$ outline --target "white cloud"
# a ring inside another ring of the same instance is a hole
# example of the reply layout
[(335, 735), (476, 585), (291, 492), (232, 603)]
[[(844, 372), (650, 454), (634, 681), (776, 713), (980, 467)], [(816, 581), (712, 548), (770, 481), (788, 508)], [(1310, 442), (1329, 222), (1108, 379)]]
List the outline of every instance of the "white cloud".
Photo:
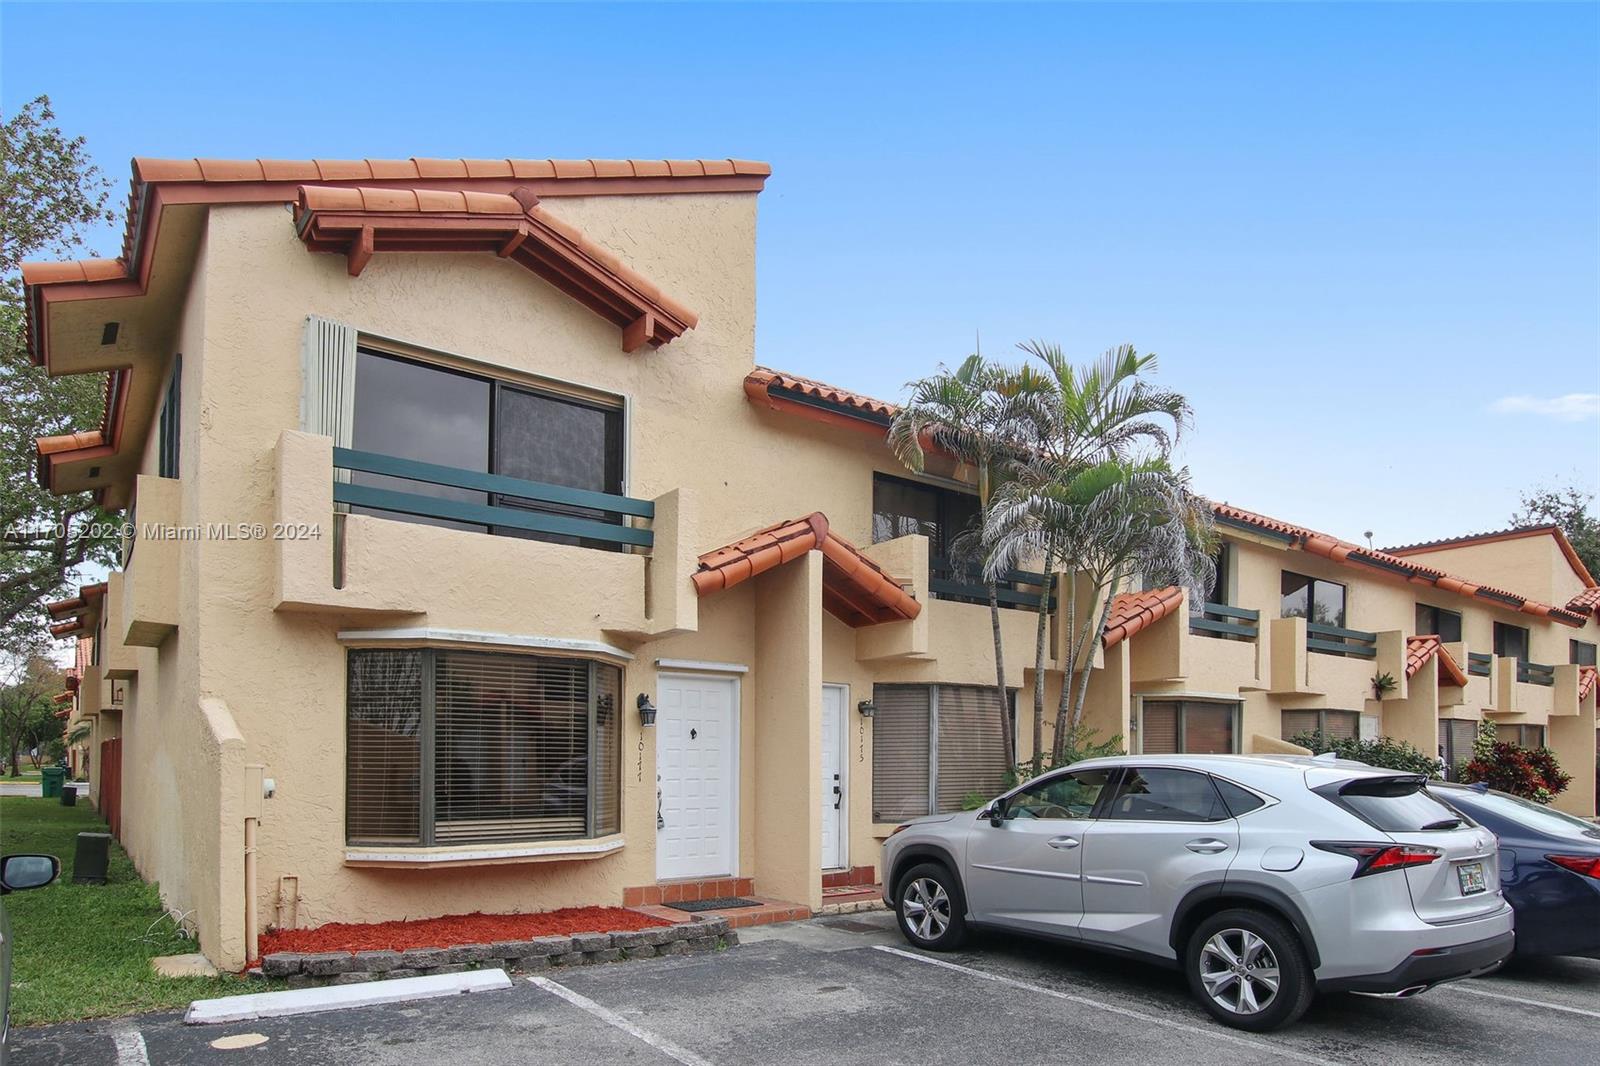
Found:
[(1561, 396), (1543, 398), (1521, 395), (1503, 397), (1492, 403), (1489, 410), (1503, 414), (1533, 414), (1573, 422), (1600, 417), (1600, 393), (1570, 393)]

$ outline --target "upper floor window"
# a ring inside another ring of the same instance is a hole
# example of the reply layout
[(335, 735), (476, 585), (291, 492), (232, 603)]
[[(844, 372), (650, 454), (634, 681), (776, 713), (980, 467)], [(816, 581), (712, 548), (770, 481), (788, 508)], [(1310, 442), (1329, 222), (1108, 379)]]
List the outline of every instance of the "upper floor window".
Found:
[(1597, 665), (1597, 645), (1592, 642), (1579, 641), (1574, 639), (1569, 641), (1569, 659), (1572, 664), (1593, 666)]
[(956, 551), (955, 542), (960, 533), (976, 525), (979, 501), (973, 494), (907, 480), (878, 473), (874, 475), (872, 540), (876, 543), (909, 535), (924, 535), (930, 540), (930, 555), (949, 559)]
[[(623, 487), (623, 413), (620, 406), (567, 396), (362, 349), (357, 354), (351, 439), (353, 449), (480, 473), (496, 474), (563, 487), (620, 495)], [(351, 473), (354, 484), (483, 505), (622, 524), (623, 516), (589, 507), (528, 500), (500, 493), (433, 484), (365, 472)], [(593, 547), (619, 547), (560, 534), (355, 507), (358, 512), (377, 513), (413, 522)]]
[(1213, 559), (1214, 568), (1214, 577), (1207, 594), (1207, 602), (1222, 605), (1231, 605), (1231, 587), (1234, 565), (1234, 546), (1223, 542), (1218, 547)]
[(1499, 622), (1493, 624), (1493, 642), (1494, 654), (1498, 657), (1510, 657), (1522, 662), (1529, 662), (1529, 632), (1527, 628)]
[(1343, 584), (1310, 577), (1284, 570), (1281, 575), (1281, 618), (1304, 618), (1311, 622), (1338, 627), (1345, 627), (1346, 588)]
[(1462, 639), (1462, 615), (1458, 612), (1452, 611), (1428, 604), (1416, 604), (1415, 631), (1416, 635), (1438, 635), (1443, 643), (1458, 642)]
[(164, 395), (158, 421), (158, 476), (165, 478), (179, 478), (180, 422), (182, 357), (180, 353), (175, 356), (170, 378)]
[(348, 843), (421, 845), (533, 841), (598, 836), (620, 831), (620, 669), (604, 662), (544, 656), (414, 648), (351, 650), (348, 661), (346, 826)]

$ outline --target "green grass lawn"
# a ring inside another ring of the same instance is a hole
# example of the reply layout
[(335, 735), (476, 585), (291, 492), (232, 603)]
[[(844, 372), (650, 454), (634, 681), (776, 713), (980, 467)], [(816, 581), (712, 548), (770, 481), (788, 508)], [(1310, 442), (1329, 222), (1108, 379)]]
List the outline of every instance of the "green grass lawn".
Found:
[(150, 967), (150, 957), (198, 951), (197, 943), (177, 936), (172, 922), (164, 918), (156, 886), (142, 881), (122, 848), (112, 841), (108, 884), (99, 886), (71, 884), (76, 833), (106, 831), (105, 823), (87, 806), (63, 807), (55, 800), (0, 796), (0, 850), (7, 854), (33, 852), (51, 853), (61, 859), (61, 878), (53, 885), (4, 897), (13, 938), (12, 1023), (28, 1025), (185, 1007), (192, 999), (259, 991), (277, 985), (230, 976), (211, 978), (157, 978)]
[[(24, 764), (19, 770), (18, 774), (14, 776), (6, 772), (3, 778), (5, 780), (29, 780), (36, 781), (41, 779), (41, 774), (40, 770)], [(5, 769), (9, 771), (8, 765)]]

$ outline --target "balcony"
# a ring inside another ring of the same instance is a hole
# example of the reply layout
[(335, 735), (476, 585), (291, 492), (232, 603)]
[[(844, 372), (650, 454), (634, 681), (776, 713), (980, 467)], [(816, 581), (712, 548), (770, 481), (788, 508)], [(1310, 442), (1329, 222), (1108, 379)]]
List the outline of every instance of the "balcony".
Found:
[(1487, 678), (1491, 676), (1494, 655), (1487, 653), (1480, 653), (1468, 652), (1467, 657), (1466, 673), (1470, 676)]
[(1191, 634), (1226, 639), (1255, 642), (1259, 639), (1260, 611), (1209, 602), (1202, 605), (1198, 613), (1191, 613), (1189, 624)]
[[(988, 605), (988, 589), (980, 571), (976, 568), (941, 557), (929, 557), (930, 594), (933, 598)], [(1037, 611), (1040, 604), (1045, 575), (1023, 571), (1010, 571), (997, 581), (996, 600), (1001, 607)], [(1055, 610), (1055, 601), (1053, 596), (1048, 610)]]
[(1518, 682), (1549, 687), (1555, 686), (1555, 666), (1542, 664), (1522, 660), (1518, 660), (1516, 678)]
[(631, 519), (654, 519), (654, 503), (623, 496), (566, 487), (335, 447), (332, 456), (335, 470), (373, 474), (485, 494), (490, 503), (479, 503), (353, 483), (335, 478), (333, 502), (420, 517), (480, 525), (492, 530), (509, 529), (577, 539), (581, 545), (616, 549), (651, 548), (654, 539), (652, 530), (628, 524)]
[(178, 628), (179, 550), (186, 533), (182, 528), (182, 483), (176, 479), (138, 475), (136, 493), (138, 520), (130, 507), (129, 522), (135, 532), (126, 545), (123, 565), (124, 571), (120, 613), (107, 619), (108, 627), (116, 625), (126, 646), (157, 647)]
[(1306, 625), (1307, 636), (1306, 645), (1308, 651), (1326, 654), (1373, 659), (1377, 657), (1377, 633), (1355, 630), (1308, 621)]
[[(645, 500), (335, 448), (330, 437), (286, 430), (278, 436), (274, 522), (285, 535), (272, 541), (276, 578), (274, 608), (281, 611), (334, 613), (353, 620), (363, 616), (389, 626), (426, 614), (429, 627), (525, 634), (578, 639), (660, 636), (698, 628), (698, 601), (686, 576), (695, 572), (699, 537), (684, 525), (688, 505), (683, 489)], [(427, 495), (430, 486), (464, 491)]]

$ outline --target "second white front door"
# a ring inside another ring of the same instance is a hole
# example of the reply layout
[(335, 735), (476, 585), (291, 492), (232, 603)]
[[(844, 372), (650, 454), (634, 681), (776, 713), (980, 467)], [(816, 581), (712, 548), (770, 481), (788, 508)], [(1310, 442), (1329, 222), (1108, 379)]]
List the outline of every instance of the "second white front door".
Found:
[(734, 874), (735, 729), (737, 683), (733, 679), (661, 675), (658, 684), (657, 757), (658, 791), (657, 879), (722, 877)]
[(821, 864), (823, 869), (838, 869), (847, 866), (845, 835), (845, 756), (848, 719), (846, 713), (848, 688), (842, 685), (824, 684), (822, 693), (821, 746), (822, 750), (821, 771), (822, 780), (821, 797)]

